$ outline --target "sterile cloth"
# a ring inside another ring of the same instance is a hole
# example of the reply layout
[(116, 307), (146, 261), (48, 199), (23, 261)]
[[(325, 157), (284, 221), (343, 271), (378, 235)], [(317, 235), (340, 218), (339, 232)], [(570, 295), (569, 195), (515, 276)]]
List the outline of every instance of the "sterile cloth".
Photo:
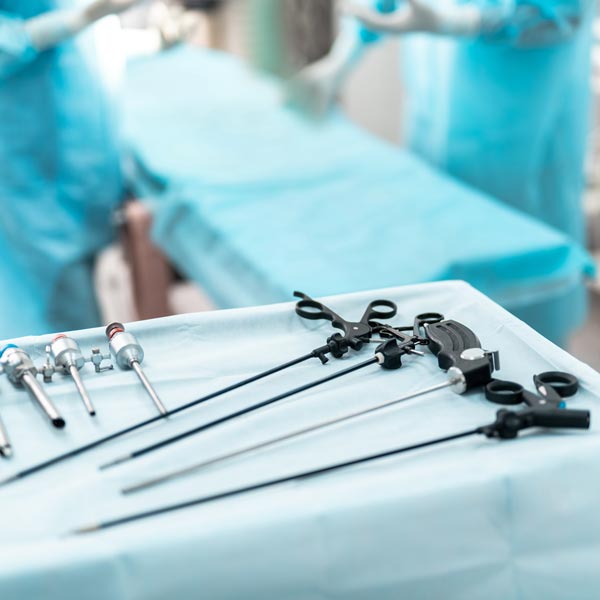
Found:
[[(498, 376), (530, 386), (533, 373), (562, 369), (579, 377), (582, 390), (567, 403), (572, 408), (592, 410), (592, 431), (529, 432), (513, 442), (472, 438), (297, 483), (167, 515), (84, 537), (67, 536), (68, 531), (87, 523), (190, 498), (467, 429), (492, 421), (499, 406), (485, 401), (479, 392), (459, 397), (445, 390), (251, 456), (136, 496), (120, 497), (119, 486), (361, 408), (446, 380), (433, 355), (406, 357), (400, 371), (384, 372), (375, 365), (114, 470), (100, 473), (95, 468), (115, 456), (369, 358), (374, 345), (323, 366), (316, 359), (158, 424), (146, 430), (0, 490), (0, 587), (2, 600), (37, 598), (64, 600), (146, 600), (170, 598), (359, 599), (556, 600), (596, 598), (600, 583), (597, 557), (600, 550), (600, 474), (598, 420), (600, 376), (461, 281), (377, 290), (322, 300), (347, 319), (358, 319), (369, 301), (385, 297), (399, 303), (395, 324), (409, 324), (420, 311), (440, 311), (474, 329), (485, 348), (501, 352), (502, 369)], [(330, 324), (301, 320), (289, 304), (178, 316), (130, 325), (146, 351), (145, 370), (170, 408), (319, 347), (332, 330)], [(65, 431), (50, 430), (24, 394), (0, 379), (2, 416), (15, 446), (15, 459), (0, 463), (0, 477), (155, 413), (132, 372), (106, 372), (96, 376), (88, 365), (83, 374), (99, 413), (95, 421), (87, 416), (71, 382), (56, 382), (47, 388), (68, 421)], [(104, 347), (103, 330), (93, 329), (73, 334), (87, 352), (94, 344)], [(18, 340), (40, 362), (48, 336)]]
[(198, 282), (222, 308), (284, 301), (298, 285), (321, 295), (442, 279), (463, 278), (521, 316), (548, 337), (562, 343), (586, 313), (580, 296), (582, 276), (592, 266), (582, 249), (565, 236), (441, 174), (410, 153), (377, 140), (338, 114), (316, 125), (281, 105), (281, 88), (274, 80), (259, 76), (236, 59), (219, 53), (184, 47), (131, 64), (124, 97), (125, 135), (138, 168), (133, 171), (138, 194), (152, 202), (156, 220), (154, 238), (183, 273)]

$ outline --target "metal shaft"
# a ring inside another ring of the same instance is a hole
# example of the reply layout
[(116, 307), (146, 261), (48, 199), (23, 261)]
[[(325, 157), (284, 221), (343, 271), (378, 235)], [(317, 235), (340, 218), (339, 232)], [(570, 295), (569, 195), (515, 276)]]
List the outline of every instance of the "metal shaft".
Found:
[(22, 384), (25, 386), (33, 400), (37, 403), (56, 428), (64, 428), (66, 423), (50, 399), (46, 394), (39, 383), (31, 373), (27, 372), (22, 375)]
[(450, 435), (362, 457), (327, 466), (261, 482), (223, 492), (153, 509), (111, 520), (95, 523), (79, 528), (72, 533), (81, 534), (89, 533), (172, 512), (237, 496), (288, 483), (325, 475), (334, 472), (343, 470), (353, 466), (364, 464), (399, 455), (405, 453), (483, 433), (482, 428), (477, 428)]
[(164, 415), (158, 415), (142, 421), (64, 453), (53, 457), (22, 470), (0, 481), (0, 487), (8, 485), (36, 474), (70, 459), (93, 450), (110, 442), (162, 421), (167, 417), (178, 414), (264, 378), (276, 374), (289, 368), (316, 357), (315, 351), (307, 354), (225, 387), (202, 397), (186, 403), (168, 412)]
[(332, 426), (342, 423), (349, 420), (367, 415), (382, 409), (387, 408), (428, 393), (450, 387), (454, 384), (454, 380), (450, 380), (424, 390), (419, 391), (394, 400), (379, 404), (370, 408), (352, 412), (340, 417), (330, 419), (308, 427), (262, 442), (200, 462), (190, 466), (123, 488), (122, 493), (126, 494), (138, 492), (191, 474), (202, 469), (239, 456), (259, 450)]
[(2, 421), (0, 419), (0, 455), (6, 458), (12, 456), (12, 449), (11, 444), (9, 440), (7, 432)]
[(79, 371), (75, 365), (71, 365), (69, 368), (69, 372), (73, 380), (81, 398), (90, 416), (95, 416), (96, 412), (81, 378)]
[(263, 408), (302, 392), (339, 378), (379, 362), (377, 356), (373, 358), (342, 370), (326, 377), (303, 385), (268, 399), (249, 406), (199, 426), (158, 442), (149, 446), (136, 450), (100, 466), (100, 469), (107, 469), (116, 466), (158, 450), (185, 439), (203, 432), (207, 430)]
[(164, 417), (167, 413), (167, 410), (158, 396), (152, 385), (146, 376), (138, 361), (131, 361), (131, 368), (134, 370), (145, 389), (159, 411)]

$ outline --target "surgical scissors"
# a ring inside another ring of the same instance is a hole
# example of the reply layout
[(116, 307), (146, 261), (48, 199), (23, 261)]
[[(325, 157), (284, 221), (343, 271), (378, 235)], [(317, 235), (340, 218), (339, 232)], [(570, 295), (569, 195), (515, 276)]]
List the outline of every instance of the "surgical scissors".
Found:
[(336, 358), (341, 358), (349, 349), (360, 350), (365, 342), (369, 341), (373, 334), (379, 331), (383, 327), (378, 323), (371, 323), (376, 319), (390, 319), (397, 315), (397, 305), (389, 300), (380, 299), (370, 302), (366, 308), (360, 320), (356, 322), (345, 320), (331, 309), (322, 303), (299, 291), (295, 291), (294, 296), (301, 299), (296, 303), (295, 311), (299, 317), (310, 320), (329, 320), (334, 328), (342, 330), (344, 334), (336, 333), (327, 339), (327, 344), (313, 351), (323, 362), (327, 361), (325, 354), (330, 353)]

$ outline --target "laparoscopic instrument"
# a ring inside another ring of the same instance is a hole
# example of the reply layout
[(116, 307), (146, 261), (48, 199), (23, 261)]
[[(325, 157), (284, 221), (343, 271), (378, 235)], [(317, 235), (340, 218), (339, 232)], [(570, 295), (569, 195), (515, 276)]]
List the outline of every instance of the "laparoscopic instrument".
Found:
[(327, 376), (302, 385), (267, 399), (253, 404), (148, 446), (129, 453), (105, 464), (101, 468), (106, 469), (138, 458), (208, 430), (264, 408), (308, 390), (341, 378), (372, 365), (377, 365), (386, 370), (396, 370), (402, 366), (402, 356), (409, 354), (424, 355), (415, 349), (417, 345), (427, 345), (429, 340), (421, 336), (420, 332), (427, 323), (438, 323), (443, 319), (443, 315), (436, 313), (426, 313), (415, 318), (411, 334), (407, 334), (399, 329), (383, 326), (379, 326), (380, 334), (394, 337), (383, 342), (376, 349), (373, 357), (367, 360)]
[[(335, 358), (341, 358), (351, 349), (358, 351), (367, 343), (372, 342), (372, 337), (385, 327), (379, 323), (372, 325), (374, 319), (383, 320), (392, 318), (398, 313), (396, 304), (388, 300), (375, 300), (369, 304), (360, 320), (356, 322), (345, 320), (331, 309), (300, 292), (294, 292), (295, 296), (300, 298), (295, 310), (299, 317), (314, 320), (328, 319), (336, 329), (340, 329), (342, 333), (336, 333), (328, 337), (325, 344), (302, 356), (262, 372), (185, 404), (167, 412), (134, 424), (130, 426), (20, 471), (0, 481), (0, 486), (6, 485), (32, 475), (77, 456), (150, 425), (255, 382), (313, 358), (318, 358), (322, 363), (326, 363), (328, 353)], [(411, 330), (413, 326), (400, 328), (400, 330)]]
[[(588, 429), (590, 425), (590, 413), (586, 410), (575, 410), (540, 406), (517, 411), (503, 409), (498, 411), (494, 422), (456, 433), (414, 444), (396, 448), (311, 470), (303, 471), (290, 475), (267, 480), (246, 486), (169, 505), (109, 520), (103, 521), (78, 528), (74, 533), (81, 534), (102, 530), (196, 506), (213, 502), (293, 482), (303, 481), (347, 469), (354, 466), (370, 463), (409, 452), (477, 435), (503, 440), (515, 439), (521, 431), (534, 427)], [(552, 386), (544, 384), (546, 390)]]
[(12, 456), (12, 447), (5, 427), (2, 421), (0, 419), (0, 456), (5, 457), (3, 458), (8, 458)]
[(95, 416), (96, 412), (79, 372), (83, 368), (85, 361), (83, 354), (77, 342), (73, 339), (63, 334), (60, 334), (54, 338), (50, 346), (49, 351), (54, 363), (56, 369), (72, 378), (79, 394), (87, 411), (90, 416)]
[(446, 387), (451, 387), (458, 395), (485, 385), (492, 381), (492, 373), (499, 365), (498, 353), (483, 350), (477, 336), (465, 326), (455, 321), (449, 320), (426, 325), (424, 327), (429, 349), (437, 356), (439, 367), (449, 372), (448, 381), (429, 388), (408, 394), (398, 399), (384, 402), (362, 410), (350, 412), (337, 418), (327, 420), (263, 442), (194, 464), (130, 486), (124, 489), (124, 493), (136, 492), (192, 474), (206, 467), (259, 450), (311, 433), (361, 417), (369, 415), (377, 411)]
[(106, 336), (109, 342), (110, 349), (116, 363), (120, 368), (125, 370), (129, 369), (133, 370), (161, 415), (166, 416), (168, 412), (151, 383), (146, 376), (141, 366), (144, 359), (144, 352), (142, 347), (135, 336), (131, 332), (126, 332), (123, 323), (114, 322), (106, 327)]
[(24, 387), (32, 399), (41, 409), (54, 427), (61, 429), (65, 427), (66, 423), (36, 378), (38, 371), (29, 355), (22, 349), (13, 344), (7, 344), (0, 352), (0, 365), (4, 373), (12, 384), (17, 387)]
[[(79, 371), (88, 359), (94, 366), (97, 373), (112, 368), (101, 365), (108, 357), (100, 352), (99, 348), (93, 348), (90, 359), (84, 358), (80, 348), (76, 341), (62, 334), (55, 337), (50, 345), (46, 346), (46, 361), (41, 367), (36, 367), (32, 359), (26, 351), (13, 344), (7, 344), (0, 352), (0, 369), (15, 387), (25, 389), (34, 401), (42, 410), (53, 426), (59, 429), (65, 428), (66, 423), (42, 387), (37, 380), (37, 375), (42, 375), (44, 382), (49, 383), (56, 372), (60, 372), (73, 378), (78, 391), (90, 415), (95, 415), (95, 411), (79, 373)], [(0, 422), (0, 456), (7, 458), (11, 457), (13, 453), (5, 427)]]

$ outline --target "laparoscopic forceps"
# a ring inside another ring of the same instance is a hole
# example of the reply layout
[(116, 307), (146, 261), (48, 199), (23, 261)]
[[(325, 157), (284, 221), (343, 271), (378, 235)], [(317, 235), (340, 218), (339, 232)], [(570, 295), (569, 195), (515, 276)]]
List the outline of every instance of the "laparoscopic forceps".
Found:
[(54, 338), (50, 346), (50, 353), (57, 369), (70, 376), (73, 380), (80, 396), (87, 411), (90, 416), (95, 416), (96, 412), (88, 393), (84, 385), (79, 372), (84, 365), (85, 361), (79, 345), (74, 339), (70, 338), (62, 333)]
[(12, 448), (6, 429), (3, 423), (0, 419), (0, 456), (5, 457), (3, 458), (8, 458), (12, 456)]
[(467, 430), (407, 446), (400, 447), (311, 470), (299, 472), (283, 477), (271, 479), (246, 486), (169, 505), (84, 526), (74, 530), (75, 534), (90, 533), (165, 514), (289, 483), (318, 477), (347, 469), (359, 465), (370, 463), (413, 451), (477, 435), (503, 440), (515, 439), (521, 431), (535, 427), (588, 429), (590, 425), (590, 411), (543, 408), (535, 408), (519, 411), (499, 410), (494, 422)]
[(197, 472), (205, 468), (258, 450), (262, 450), (289, 440), (358, 418), (373, 414), (375, 412), (450, 386), (456, 393), (461, 394), (488, 384), (492, 379), (492, 374), (499, 362), (497, 354), (484, 351), (477, 336), (466, 326), (453, 320), (449, 320), (424, 326), (426, 338), (430, 342), (427, 346), (438, 359), (439, 367), (448, 371), (448, 381), (365, 409), (350, 412), (344, 415), (310, 426), (237, 450), (178, 469), (124, 488), (123, 493), (132, 493), (171, 481)]
[(369, 324), (372, 319), (388, 319), (396, 316), (397, 310), (396, 304), (388, 300), (375, 300), (368, 305), (360, 321), (355, 322), (345, 320), (331, 309), (300, 292), (295, 292), (295, 296), (301, 298), (296, 305), (296, 312), (300, 317), (313, 320), (326, 319), (337, 329), (341, 329), (342, 333), (336, 333), (328, 337), (325, 344), (306, 354), (201, 397), (160, 415), (142, 421), (20, 471), (3, 480), (0, 480), (0, 487), (27, 477), (125, 436), (164, 419), (195, 407), (233, 391), (287, 369), (308, 360), (317, 358), (323, 363), (327, 362), (327, 354), (339, 359), (350, 350), (360, 350), (379, 329)]
[(131, 333), (125, 331), (125, 327), (122, 323), (114, 322), (107, 326), (106, 331), (106, 336), (109, 342), (110, 349), (118, 366), (125, 370), (129, 369), (133, 370), (158, 410), (163, 417), (167, 415), (168, 411), (163, 404), (154, 388), (146, 376), (141, 366), (144, 359), (144, 352), (136, 337)]
[(36, 378), (37, 374), (37, 369), (29, 355), (22, 349), (13, 344), (7, 344), (0, 352), (0, 364), (9, 381), (16, 387), (24, 387), (27, 391), (31, 398), (42, 410), (54, 427), (61, 429), (65, 427), (65, 421), (60, 414)]
[(436, 313), (426, 313), (415, 318), (412, 335), (408, 335), (397, 329), (387, 328), (388, 334), (393, 334), (394, 338), (382, 343), (376, 348), (374, 356), (367, 360), (332, 374), (326, 377), (318, 379), (267, 399), (253, 404), (143, 448), (138, 449), (104, 464), (101, 468), (106, 469), (138, 458), (236, 419), (264, 408), (308, 390), (340, 378), (373, 365), (377, 365), (386, 370), (396, 370), (402, 366), (402, 356), (409, 354), (424, 355), (415, 349), (417, 345), (427, 344), (428, 340), (421, 337), (419, 332), (426, 323), (437, 323), (443, 319), (443, 315)]

